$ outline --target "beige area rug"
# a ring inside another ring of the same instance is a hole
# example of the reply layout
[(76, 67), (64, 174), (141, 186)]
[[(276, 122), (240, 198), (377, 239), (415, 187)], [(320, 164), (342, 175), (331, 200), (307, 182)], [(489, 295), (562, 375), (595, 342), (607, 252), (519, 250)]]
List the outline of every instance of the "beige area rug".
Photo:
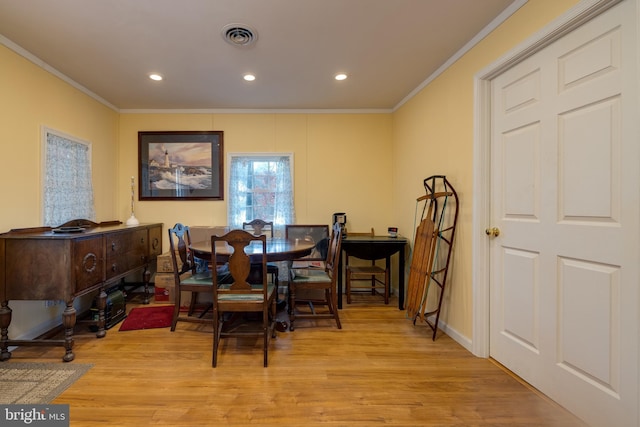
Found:
[(90, 369), (93, 365), (87, 364), (63, 363), (23, 363), (7, 361), (0, 363), (0, 404), (42, 404), (49, 403)]

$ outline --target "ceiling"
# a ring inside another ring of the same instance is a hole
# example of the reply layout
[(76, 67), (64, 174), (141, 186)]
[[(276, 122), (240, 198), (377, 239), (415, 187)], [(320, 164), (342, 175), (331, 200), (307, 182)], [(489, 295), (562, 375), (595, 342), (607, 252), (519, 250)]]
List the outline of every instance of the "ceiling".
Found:
[[(392, 110), (404, 102), (440, 68), (452, 62), (460, 53), (521, 4), (522, 0), (103, 0), (0, 0), (0, 42), (40, 64), (116, 110), (196, 109), (371, 110)], [(222, 39), (223, 28), (229, 24), (240, 24), (254, 30), (258, 38), (252, 46), (235, 46)], [(165, 80), (156, 83), (147, 77), (152, 72), (161, 74)], [(345, 72), (349, 77), (343, 81), (333, 80), (337, 72)], [(256, 80), (248, 83), (241, 78), (247, 73), (256, 74)]]

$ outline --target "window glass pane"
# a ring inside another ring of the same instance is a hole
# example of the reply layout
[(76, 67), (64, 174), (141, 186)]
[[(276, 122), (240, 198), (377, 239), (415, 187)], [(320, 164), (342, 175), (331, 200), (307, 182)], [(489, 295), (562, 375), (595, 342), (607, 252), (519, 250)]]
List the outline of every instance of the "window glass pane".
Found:
[(229, 212), (228, 225), (233, 228), (242, 228), (242, 223), (257, 219), (274, 222), (274, 235), (283, 235), (284, 225), (294, 222), (292, 173), (291, 168), (291, 159), (289, 155), (271, 155), (263, 156), (253, 155), (249, 156), (231, 155), (229, 191)]

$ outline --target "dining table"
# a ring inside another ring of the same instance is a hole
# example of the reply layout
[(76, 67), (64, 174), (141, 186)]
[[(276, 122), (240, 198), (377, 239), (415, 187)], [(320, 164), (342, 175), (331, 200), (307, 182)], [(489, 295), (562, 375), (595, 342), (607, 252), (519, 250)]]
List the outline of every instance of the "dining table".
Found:
[[(290, 268), (293, 260), (310, 255), (316, 244), (311, 242), (299, 239), (273, 238), (268, 237), (266, 241), (267, 262), (287, 262)], [(216, 261), (212, 260), (212, 240), (204, 240), (191, 243), (189, 247), (195, 257), (216, 264), (222, 264), (226, 263), (233, 252), (233, 248), (225, 242), (220, 241), (216, 243)], [(260, 263), (262, 254), (262, 245), (260, 241), (254, 241), (244, 250), (249, 255), (251, 262)], [(282, 332), (288, 330), (288, 325), (286, 321), (279, 320), (276, 325), (277, 330)], [(282, 301), (283, 307), (286, 303), (282, 300), (278, 300), (278, 306)]]
[[(301, 258), (310, 254), (315, 246), (312, 242), (305, 241), (300, 239), (290, 239), (274, 237), (275, 238), (267, 238), (266, 244), (267, 258), (267, 262), (293, 261), (295, 259)], [(192, 243), (189, 247), (195, 257), (208, 261), (212, 261), (212, 253), (211, 240), (205, 240)], [(216, 242), (216, 258), (215, 262), (219, 264), (227, 262), (229, 257), (233, 251), (233, 248), (224, 242)], [(262, 246), (258, 240), (250, 244), (246, 251), (253, 262), (261, 262)]]

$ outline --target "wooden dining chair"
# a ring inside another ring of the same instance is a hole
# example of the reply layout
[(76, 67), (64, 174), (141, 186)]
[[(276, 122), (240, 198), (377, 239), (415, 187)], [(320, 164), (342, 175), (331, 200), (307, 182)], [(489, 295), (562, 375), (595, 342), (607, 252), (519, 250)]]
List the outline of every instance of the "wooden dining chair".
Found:
[[(276, 304), (277, 289), (274, 283), (268, 281), (266, 235), (256, 236), (243, 230), (233, 230), (222, 236), (211, 236), (212, 259), (216, 259), (219, 246), (222, 242), (233, 248), (233, 252), (229, 257), (229, 272), (232, 278), (231, 283), (219, 283), (217, 275), (213, 275), (213, 307), (214, 337), (212, 366), (217, 367), (217, 359), (221, 338), (229, 336), (258, 336), (263, 338), (263, 347), (264, 367), (268, 367), (268, 350), (270, 339), (276, 337)], [(251, 243), (262, 245), (262, 250), (259, 263), (261, 270), (262, 283), (249, 283), (251, 268), (257, 264), (252, 263), (250, 257), (245, 250)], [(261, 313), (260, 319), (256, 322), (243, 316), (250, 313)]]
[[(369, 261), (369, 265), (353, 265), (353, 260), (354, 256), (350, 256), (347, 252), (345, 256), (345, 289), (347, 304), (352, 304), (352, 293), (368, 293), (372, 295), (383, 295), (385, 305), (389, 303), (390, 287), (390, 273), (388, 267), (383, 268), (377, 264), (375, 259)], [(348, 232), (348, 236), (368, 236), (373, 237), (375, 234), (373, 227), (370, 232)]]
[[(333, 228), (324, 269), (290, 269), (289, 296), (290, 308), (289, 312), (290, 318), (290, 330), (294, 331), (296, 319), (334, 319), (338, 329), (342, 329), (337, 307), (337, 281), (339, 272), (338, 268), (342, 238), (342, 229), (337, 222)], [(319, 312), (315, 309), (320, 306), (325, 306), (324, 310)], [(306, 308), (303, 312), (302, 306)]]
[(324, 269), (329, 245), (329, 225), (323, 225), (287, 224), (285, 227), (285, 238), (289, 240), (298, 241), (310, 242), (315, 245), (312, 253), (304, 257), (293, 260), (291, 267), (295, 269), (310, 268), (317, 268)]
[[(261, 219), (255, 219), (248, 222), (243, 222), (243, 230), (247, 231), (257, 236), (264, 235), (268, 233), (268, 237), (273, 238), (274, 236), (274, 223), (271, 221), (265, 221)], [(273, 263), (267, 263), (267, 273), (271, 275), (273, 283), (278, 287), (279, 283), (279, 267)], [(259, 271), (260, 265), (254, 267), (254, 276), (260, 276), (259, 275)]]
[[(201, 315), (196, 317), (194, 314), (198, 294), (203, 293), (212, 294), (212, 272), (197, 273), (193, 255), (188, 249), (191, 242), (189, 227), (177, 222), (174, 227), (168, 230), (170, 252), (172, 261), (175, 289), (175, 304), (171, 327), (172, 333), (176, 328), (177, 322), (182, 321), (200, 323), (212, 323), (211, 319), (205, 318)], [(182, 292), (191, 292), (191, 300), (188, 312), (185, 314), (181, 313), (181, 298)], [(205, 308), (205, 312), (211, 307)]]
[(260, 219), (254, 219), (248, 222), (243, 222), (242, 229), (251, 233), (258, 236), (263, 234), (267, 235), (272, 238), (274, 237), (274, 225), (273, 221), (267, 221)]

